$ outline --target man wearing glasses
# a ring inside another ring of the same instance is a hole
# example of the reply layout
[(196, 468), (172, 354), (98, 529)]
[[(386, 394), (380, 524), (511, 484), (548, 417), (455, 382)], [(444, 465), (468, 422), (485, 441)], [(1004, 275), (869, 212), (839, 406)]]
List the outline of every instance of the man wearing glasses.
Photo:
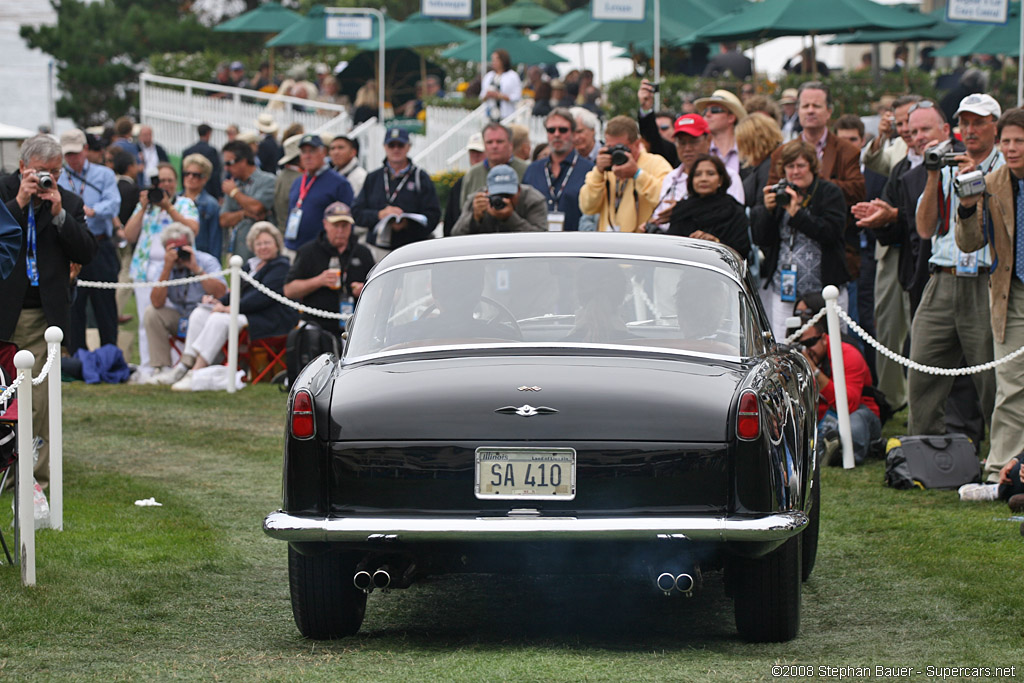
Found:
[(553, 230), (578, 231), (580, 214), (578, 196), (586, 175), (594, 165), (592, 161), (578, 154), (575, 150), (573, 142), (576, 126), (575, 120), (568, 109), (559, 107), (551, 111), (545, 120), (545, 125), (550, 153), (549, 157), (532, 163), (527, 169), (523, 177), (523, 183), (537, 189), (546, 199), (548, 219), (548, 229)]
[(717, 90), (709, 97), (697, 99), (695, 105), (707, 123), (712, 140), (708, 153), (719, 158), (724, 164), (731, 175), (738, 175), (740, 168), (739, 155), (734, 133), (736, 124), (747, 116), (746, 111), (739, 99), (732, 92), (725, 90)]
[(229, 253), (240, 255), (247, 260), (255, 255), (248, 249), (246, 237), (253, 223), (262, 220), (274, 221), (273, 215), (275, 176), (256, 167), (254, 154), (251, 146), (241, 141), (228, 142), (223, 148), (223, 162), (227, 178), (222, 183), (224, 201), (219, 220), (222, 228), (231, 230), (231, 238), (229, 242)]
[[(865, 393), (865, 388), (872, 386), (870, 371), (863, 357), (856, 347), (846, 342), (841, 342), (847, 396), (850, 418), (854, 455), (857, 464), (862, 464), (868, 454), (872, 442), (881, 438), (881, 426), (879, 409), (873, 398)], [(804, 332), (798, 343), (811, 368), (819, 389), (818, 415), (818, 439), (823, 442), (828, 434), (839, 433), (830, 351), (830, 341), (823, 319)]]
[(303, 245), (316, 239), (321, 231), (324, 212), (328, 206), (335, 202), (341, 202), (351, 207), (354, 201), (354, 194), (349, 181), (327, 165), (327, 148), (318, 134), (304, 134), (299, 141), (299, 161), (303, 174), (294, 181), (289, 192), (289, 213), (285, 226), (285, 247), (293, 252)]

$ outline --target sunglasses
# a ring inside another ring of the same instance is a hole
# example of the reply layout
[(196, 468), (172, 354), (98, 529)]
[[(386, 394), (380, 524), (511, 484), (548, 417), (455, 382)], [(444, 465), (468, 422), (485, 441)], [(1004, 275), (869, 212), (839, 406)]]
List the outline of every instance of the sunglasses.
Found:
[(819, 342), (824, 335), (819, 335), (798, 341), (800, 342), (797, 342), (805, 348), (809, 348), (812, 347)]
[(187, 178), (189, 177), (202, 178), (203, 174), (199, 172), (193, 172), (187, 171), (183, 173), (183, 177)]
[(406, 144), (401, 142), (389, 142), (386, 146), (391, 149), (403, 148), (406, 147)]
[(229, 160), (225, 159), (224, 161), (223, 159), (223, 164), (225, 167), (229, 167), (236, 163), (238, 160), (232, 159), (234, 160)]
[(565, 134), (570, 131), (570, 127), (560, 126), (554, 126), (550, 127), (547, 127), (546, 130), (548, 134)]
[(726, 113), (729, 111), (723, 107), (715, 106), (709, 106), (704, 110), (704, 114), (717, 114)]
[(672, 128), (672, 126), (667, 124), (663, 124), (658, 126), (659, 129), (664, 131)]
[(919, 109), (930, 109), (936, 107), (936, 105), (933, 101), (927, 100), (923, 100), (913, 104), (908, 110), (908, 115)]

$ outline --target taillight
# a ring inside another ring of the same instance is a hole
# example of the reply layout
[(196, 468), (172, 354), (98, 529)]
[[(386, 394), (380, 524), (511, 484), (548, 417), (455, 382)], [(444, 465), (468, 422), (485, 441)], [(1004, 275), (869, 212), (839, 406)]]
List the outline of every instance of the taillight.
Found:
[(291, 432), (294, 437), (300, 439), (307, 439), (312, 437), (315, 433), (315, 429), (312, 399), (311, 394), (305, 390), (301, 390), (295, 393), (292, 406), (291, 423)]
[(752, 391), (745, 391), (740, 395), (738, 411), (736, 431), (738, 439), (745, 440), (753, 440), (758, 438), (760, 433), (760, 425), (759, 406), (756, 394)]

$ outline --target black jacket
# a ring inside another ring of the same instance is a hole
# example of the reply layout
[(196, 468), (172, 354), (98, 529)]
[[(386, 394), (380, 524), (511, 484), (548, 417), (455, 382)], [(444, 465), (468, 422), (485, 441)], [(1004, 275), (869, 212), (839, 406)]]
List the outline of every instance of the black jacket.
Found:
[(662, 138), (657, 127), (656, 112), (641, 115), (638, 111), (638, 123), (640, 135), (647, 144), (650, 153), (660, 155), (667, 160), (673, 168), (679, 167), (680, 162), (675, 144)]
[(278, 162), (283, 155), (283, 149), (274, 136), (271, 134), (266, 136), (259, 142), (257, 155), (260, 163), (261, 170), (272, 174), (276, 174), (278, 170)]
[[(441, 209), (435, 187), (428, 173), (414, 164), (408, 171), (411, 175), (407, 181), (403, 183), (391, 205), (397, 206), (407, 213), (418, 213), (426, 216), (427, 222), (425, 226), (411, 221), (405, 229), (393, 233), (390, 249), (395, 249), (413, 242), (429, 239), (441, 217)], [(377, 212), (389, 204), (385, 186), (385, 175), (389, 168), (385, 165), (369, 173), (352, 209), (352, 214), (357, 225), (372, 229), (378, 222)], [(397, 188), (400, 181), (392, 183), (392, 188)]]
[(772, 159), (770, 153), (762, 162), (752, 169), (748, 169), (746, 175), (742, 177), (746, 206), (752, 208), (757, 205), (763, 205), (764, 201), (763, 192), (763, 188), (768, 185), (768, 180), (771, 170)]
[[(309, 279), (318, 275), (328, 268), (331, 257), (338, 256), (342, 269), (343, 288), (336, 290), (323, 287), (312, 292), (302, 299), (301, 303), (312, 308), (334, 312), (340, 312), (341, 297), (350, 295), (352, 282), (365, 282), (368, 274), (375, 262), (369, 249), (351, 237), (344, 252), (339, 253), (328, 241), (325, 233), (321, 231), (315, 240), (307, 243), (298, 249), (295, 259), (287, 276), (286, 282)], [(301, 318), (318, 324), (324, 329), (336, 333), (339, 329), (338, 321), (302, 312)]]
[(694, 231), (699, 230), (713, 235), (719, 239), (721, 243), (733, 248), (745, 260), (750, 252), (750, 243), (748, 229), (749, 223), (744, 207), (731, 196), (722, 191), (709, 197), (701, 197), (693, 194), (676, 204), (671, 214), (668, 234), (684, 236), (690, 236)]
[[(57, 326), (66, 331), (69, 327), (69, 288), (70, 262), (89, 264), (97, 249), (97, 241), (87, 228), (82, 198), (60, 187), (62, 205), (66, 213), (63, 225), (59, 229), (53, 222), (49, 202), (44, 202), (36, 215), (37, 259), (39, 274), (38, 300), (45, 314), (48, 325)], [(14, 332), (27, 294), (33, 298), (26, 271), (27, 227), (27, 213), (17, 204), (16, 197), (21, 181), (20, 172), (0, 178), (0, 198), (23, 230), (22, 244), (13, 273), (5, 280), (0, 281), (0, 340), (9, 340)]]
[[(834, 184), (819, 178), (816, 182), (808, 206), (799, 210), (789, 221), (792, 227), (820, 243), (822, 252), (821, 279), (823, 284), (841, 285), (850, 280), (846, 265), (843, 234), (846, 222), (846, 204), (841, 190)], [(754, 242), (764, 250), (765, 260), (761, 269), (761, 277), (770, 282), (778, 265), (781, 238), (780, 229), (785, 209), (778, 206), (771, 212), (762, 203), (751, 210), (751, 224)]]
[[(242, 280), (240, 289), (239, 312), (247, 317), (249, 334), (250, 339), (254, 340), (262, 338), (287, 334), (298, 322), (298, 313), (295, 309), (274, 300), (258, 290), (246, 280)], [(254, 275), (254, 279), (278, 294), (283, 294), (283, 287), (291, 265), (287, 257), (279, 256), (267, 263)], [(229, 305), (231, 294), (225, 294), (220, 300), (225, 305)], [(244, 271), (249, 272), (249, 263), (243, 266)]]

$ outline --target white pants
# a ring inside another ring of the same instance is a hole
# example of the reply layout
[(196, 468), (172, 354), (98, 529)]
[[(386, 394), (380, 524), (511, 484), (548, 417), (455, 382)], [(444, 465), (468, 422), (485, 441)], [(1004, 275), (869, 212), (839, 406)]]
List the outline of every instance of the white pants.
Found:
[(139, 353), (140, 357), (140, 368), (149, 368), (150, 364), (150, 352), (147, 332), (143, 323), (145, 311), (151, 306), (150, 299), (152, 287), (135, 287), (134, 290), (137, 309)]
[[(230, 320), (230, 314), (226, 312), (215, 312), (204, 306), (199, 306), (190, 313), (183, 355), (200, 356), (209, 364), (214, 364), (225, 343), (228, 339)], [(245, 315), (239, 313), (238, 320), (238, 330), (246, 327), (248, 323)]]

